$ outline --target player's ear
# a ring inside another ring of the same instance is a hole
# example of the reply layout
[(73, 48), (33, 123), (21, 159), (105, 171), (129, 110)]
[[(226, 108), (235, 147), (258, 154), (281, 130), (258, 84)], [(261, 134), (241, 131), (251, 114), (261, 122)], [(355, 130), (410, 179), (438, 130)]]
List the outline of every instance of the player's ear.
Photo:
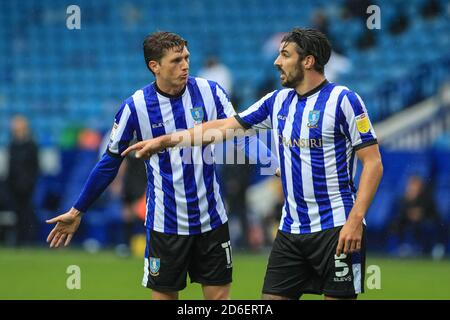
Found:
[(313, 69), (315, 62), (315, 57), (313, 55), (309, 55), (305, 57), (303, 61), (304, 68), (307, 70)]
[(148, 62), (148, 66), (152, 71), (154, 74), (158, 74), (159, 72), (159, 63), (156, 61), (152, 60)]

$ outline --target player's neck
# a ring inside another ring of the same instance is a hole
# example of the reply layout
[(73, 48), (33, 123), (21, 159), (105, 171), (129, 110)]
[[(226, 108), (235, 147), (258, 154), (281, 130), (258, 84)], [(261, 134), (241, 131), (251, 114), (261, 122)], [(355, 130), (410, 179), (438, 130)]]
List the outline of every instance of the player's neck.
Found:
[(312, 91), (326, 81), (326, 79), (324, 75), (317, 73), (312, 73), (310, 74), (305, 76), (303, 80), (295, 89), (297, 93), (301, 96), (303, 96), (308, 93)]
[(156, 88), (158, 92), (165, 96), (172, 97), (180, 96), (184, 92), (186, 85), (176, 86), (171, 85), (159, 80), (160, 79), (156, 79), (155, 84), (156, 84)]

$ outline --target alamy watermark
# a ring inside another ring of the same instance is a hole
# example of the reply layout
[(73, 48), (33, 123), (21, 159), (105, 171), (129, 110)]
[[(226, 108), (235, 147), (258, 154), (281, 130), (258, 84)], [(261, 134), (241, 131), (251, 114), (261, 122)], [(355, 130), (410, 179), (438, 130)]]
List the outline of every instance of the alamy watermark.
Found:
[(66, 10), (66, 14), (68, 15), (66, 19), (66, 27), (70, 30), (72, 30), (77, 29), (77, 30), (81, 29), (81, 11), (79, 6), (77, 5), (69, 5)]
[(371, 5), (367, 8), (366, 13), (371, 15), (366, 19), (366, 25), (369, 30), (377, 29), (381, 29), (381, 10), (379, 6), (375, 5)]
[(66, 270), (66, 274), (70, 275), (66, 278), (66, 286), (68, 290), (80, 290), (81, 288), (81, 270), (79, 266), (75, 265), (69, 265)]
[[(334, 255), (335, 265), (335, 273), (333, 279), (334, 282), (344, 282), (351, 281), (355, 278), (361, 278), (361, 264), (348, 265), (348, 256), (345, 254), (338, 255), (340, 256)], [(366, 270), (366, 283), (367, 289), (372, 290), (381, 290), (381, 268), (377, 265), (369, 265)], [(361, 285), (365, 285), (362, 282)]]
[(369, 290), (380, 290), (381, 288), (381, 268), (377, 265), (369, 265), (366, 272), (367, 276), (366, 285)]
[[(261, 170), (260, 175), (273, 175), (278, 166), (275, 160), (275, 155), (276, 149), (275, 142), (266, 131), (257, 132), (253, 130), (233, 129), (229, 129), (224, 132), (218, 129), (210, 129), (204, 130), (200, 127), (195, 127), (192, 139), (189, 135), (177, 136), (171, 136), (172, 142), (176, 143), (175, 147), (164, 149), (158, 152), (162, 154), (170, 152), (171, 160), (175, 162), (179, 161), (183, 164), (187, 164), (200, 165), (205, 164), (209, 165), (216, 164), (259, 164)], [(212, 143), (203, 147), (199, 146), (203, 140)], [(299, 143), (294, 143), (293, 147), (301, 147)], [(174, 153), (173, 150), (183, 150), (179, 153)], [(306, 147), (306, 144), (301, 146)]]

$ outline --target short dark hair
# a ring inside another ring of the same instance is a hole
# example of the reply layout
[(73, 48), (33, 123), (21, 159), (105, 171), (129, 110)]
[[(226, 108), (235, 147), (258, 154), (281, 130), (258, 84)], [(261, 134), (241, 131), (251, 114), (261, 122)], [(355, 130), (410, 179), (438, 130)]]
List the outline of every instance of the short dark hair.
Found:
[(315, 60), (314, 69), (318, 72), (322, 74), (324, 73), (324, 67), (329, 60), (331, 53), (331, 45), (329, 41), (325, 35), (321, 32), (315, 29), (305, 28), (295, 28), (282, 38), (282, 42), (292, 42), (297, 44), (297, 51), (301, 58), (302, 59), (308, 55), (314, 56)]
[(187, 45), (187, 41), (177, 34), (165, 31), (158, 31), (149, 35), (144, 39), (143, 46), (144, 56), (146, 64), (150, 71), (149, 62), (153, 60), (159, 62), (165, 53), (168, 49), (177, 48), (181, 49)]

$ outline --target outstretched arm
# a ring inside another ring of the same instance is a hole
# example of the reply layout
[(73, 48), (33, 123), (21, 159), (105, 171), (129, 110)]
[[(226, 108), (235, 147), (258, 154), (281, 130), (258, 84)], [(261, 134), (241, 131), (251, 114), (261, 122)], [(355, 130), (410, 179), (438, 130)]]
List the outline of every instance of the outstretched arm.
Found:
[(106, 152), (92, 171), (77, 201), (71, 209), (65, 213), (54, 218), (46, 221), (48, 224), (52, 224), (56, 223), (56, 225), (50, 233), (46, 241), (50, 243), (50, 247), (58, 247), (61, 245), (68, 246), (81, 221), (82, 216), (92, 204), (104, 191), (115, 177), (116, 176), (122, 162), (123, 158), (119, 157), (113, 157)]
[(244, 129), (234, 116), (229, 118), (206, 122), (191, 129), (181, 131), (151, 139), (139, 142), (127, 148), (121, 155), (125, 156), (136, 149), (136, 157), (139, 158), (149, 159), (154, 154), (166, 148), (176, 147), (198, 146), (213, 143), (217, 143), (235, 136), (240, 133), (244, 133)]
[(58, 247), (63, 244), (67, 246), (70, 242), (80, 223), (82, 215), (103, 192), (114, 179), (117, 174), (123, 159), (119, 154), (126, 148), (134, 137), (137, 120), (133, 115), (133, 109), (129, 107), (125, 101), (115, 117), (114, 124), (109, 137), (109, 143), (107, 149), (102, 158), (92, 171), (77, 201), (69, 211), (46, 222), (50, 224), (56, 223), (56, 225), (47, 238), (47, 242), (50, 242), (50, 247)]

